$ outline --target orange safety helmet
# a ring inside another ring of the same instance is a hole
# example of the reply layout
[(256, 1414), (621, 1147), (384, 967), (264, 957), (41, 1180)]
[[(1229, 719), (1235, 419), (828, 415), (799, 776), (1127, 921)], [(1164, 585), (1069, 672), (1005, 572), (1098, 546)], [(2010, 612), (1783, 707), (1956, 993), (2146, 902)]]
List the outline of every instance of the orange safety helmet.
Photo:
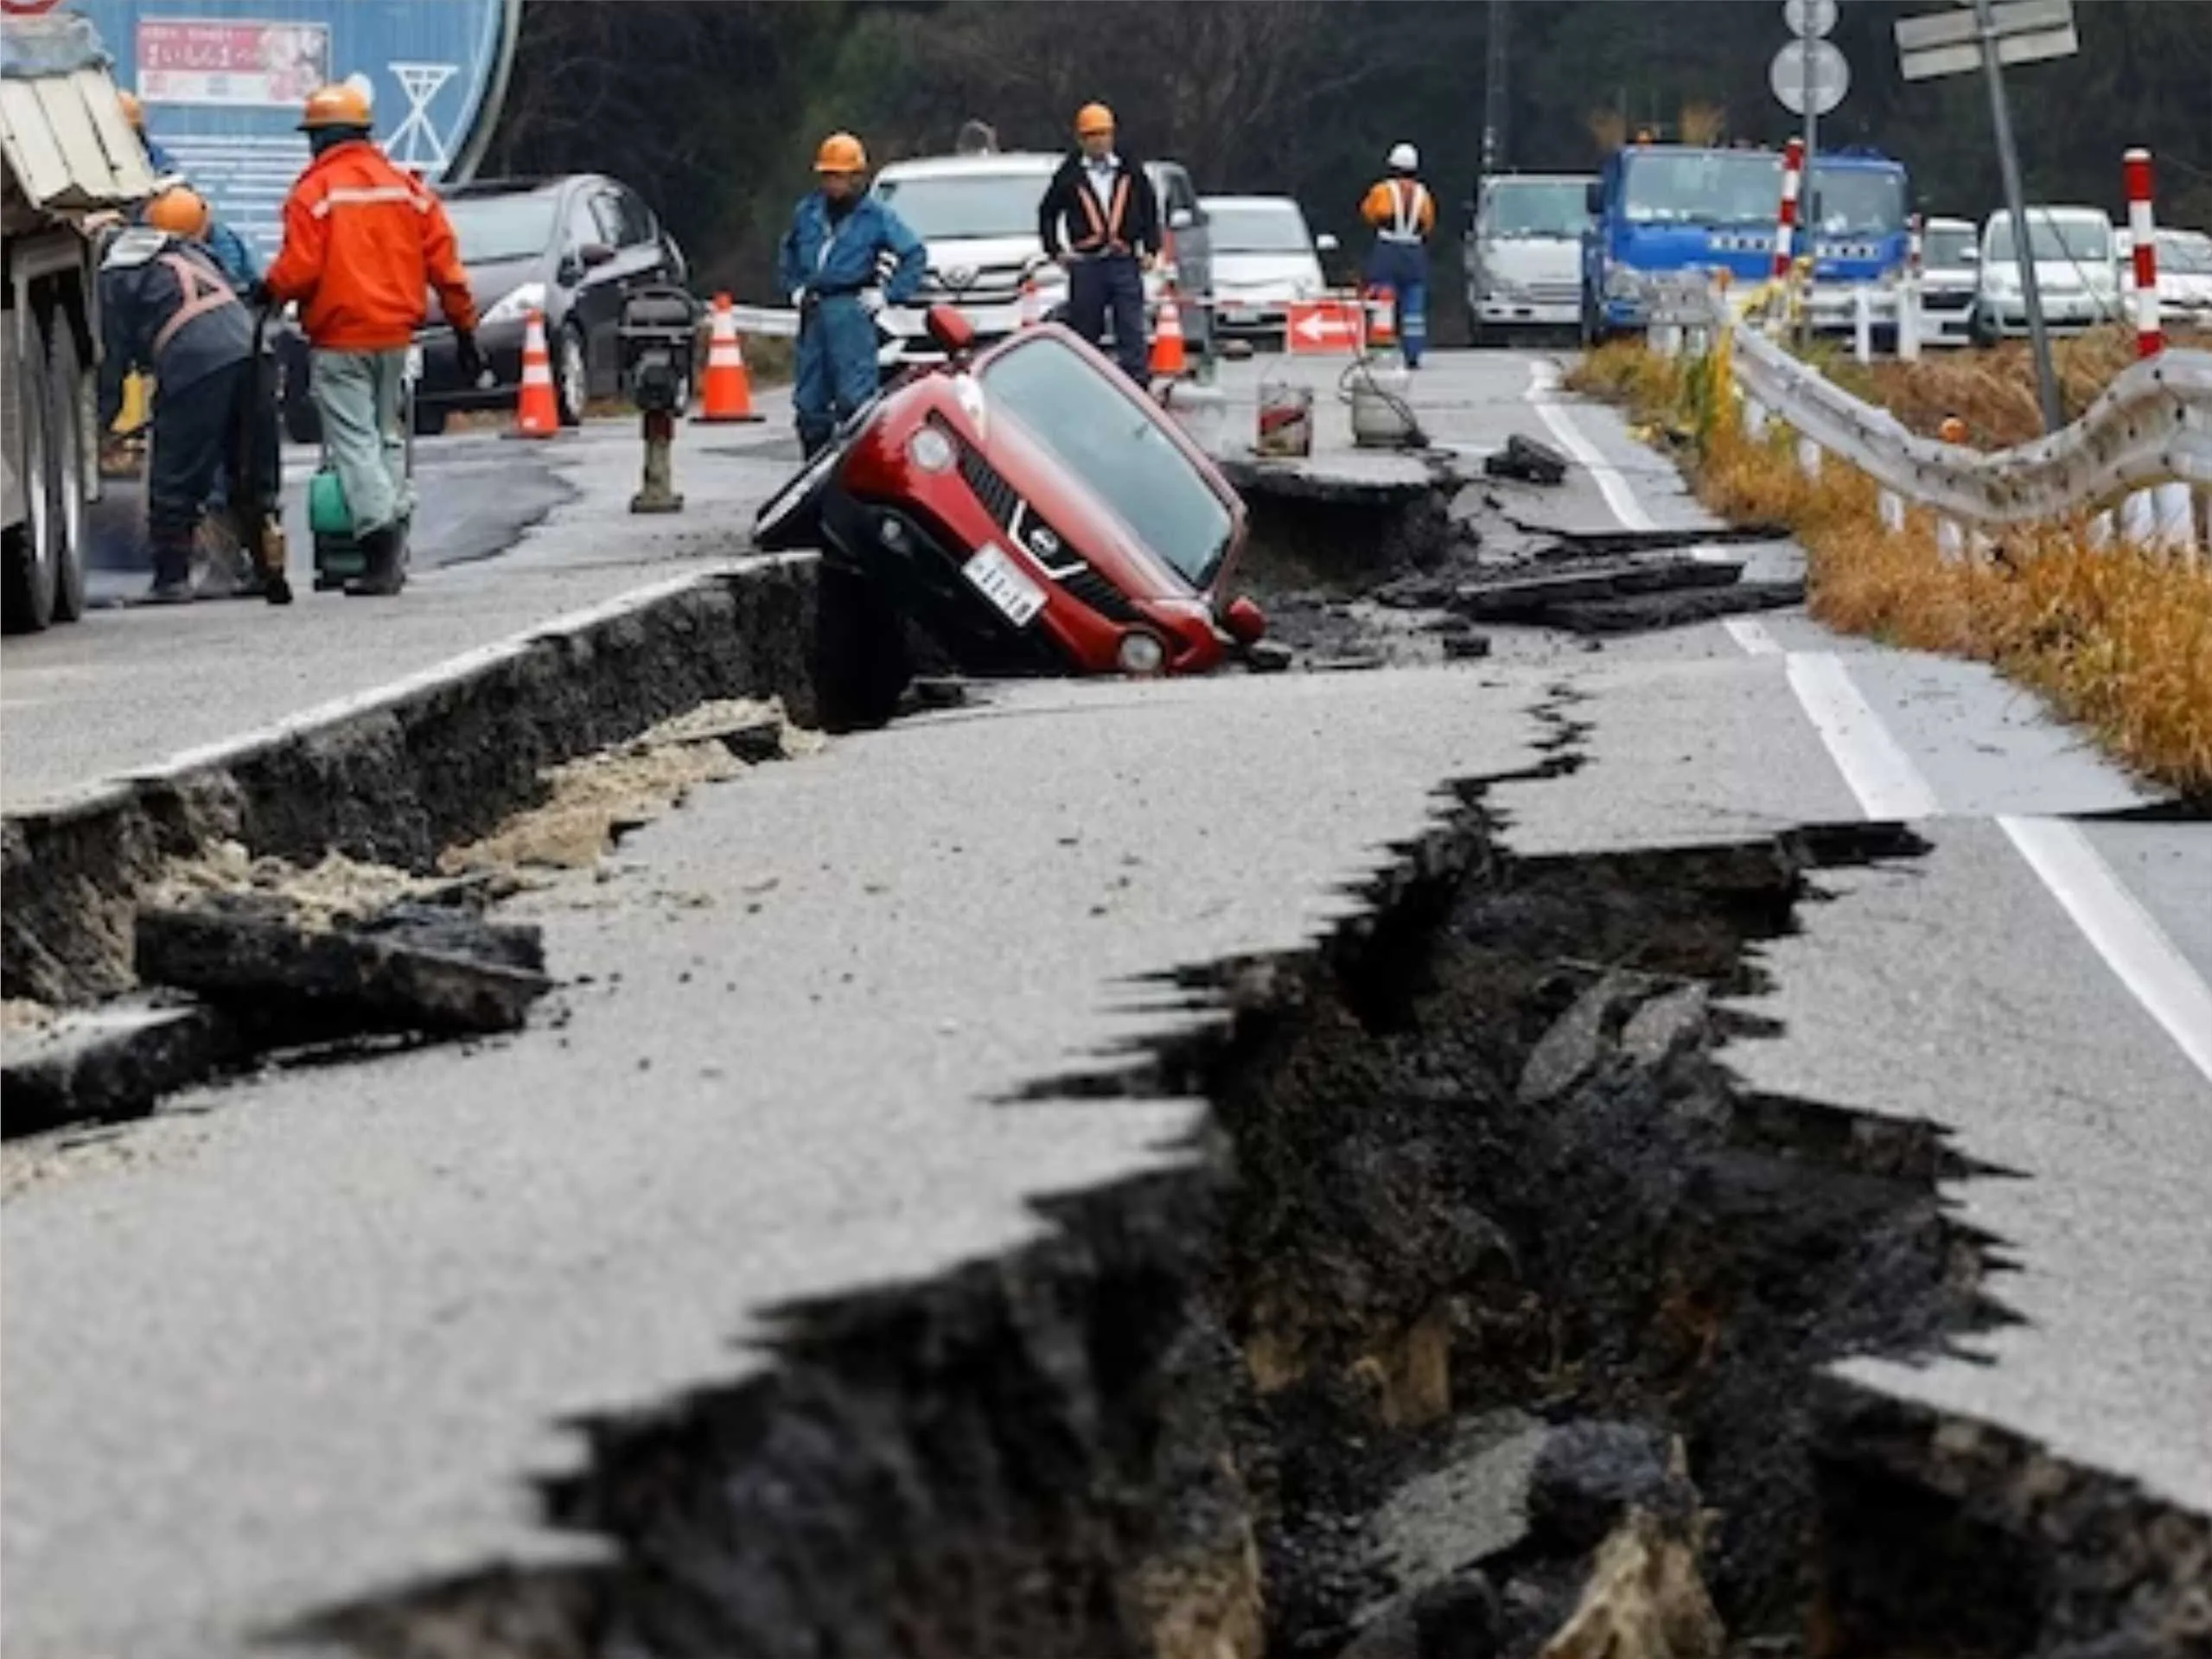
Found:
[(126, 90), (118, 90), (118, 102), (128, 123), (133, 130), (143, 133), (145, 117), (142, 100), (134, 93)]
[(373, 122), (369, 101), (356, 86), (335, 82), (318, 88), (307, 98), (298, 131), (309, 131), (334, 127), (370, 128)]
[(862, 142), (850, 132), (838, 131), (825, 138), (819, 148), (815, 165), (815, 172), (851, 174), (866, 172), (869, 163)]
[(1075, 133), (1080, 137), (1101, 133), (1112, 133), (1116, 128), (1115, 118), (1112, 110), (1102, 103), (1093, 102), (1085, 105), (1078, 112), (1075, 121)]
[(207, 202), (189, 188), (175, 186), (163, 190), (152, 198), (145, 209), (144, 220), (148, 226), (172, 235), (188, 238), (203, 237), (212, 220)]

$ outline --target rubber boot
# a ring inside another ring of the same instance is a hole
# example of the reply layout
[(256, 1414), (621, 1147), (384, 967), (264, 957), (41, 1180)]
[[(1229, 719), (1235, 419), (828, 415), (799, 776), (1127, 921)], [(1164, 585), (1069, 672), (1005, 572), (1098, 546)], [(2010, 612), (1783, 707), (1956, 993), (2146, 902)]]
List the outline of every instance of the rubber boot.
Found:
[(192, 581), (193, 543), (188, 536), (181, 540), (171, 538), (156, 538), (153, 544), (154, 580), (143, 602), (150, 604), (190, 603), (194, 597)]
[(405, 586), (405, 573), (401, 558), (401, 529), (395, 524), (365, 533), (358, 539), (367, 563), (363, 574), (345, 584), (344, 593), (353, 597), (390, 597), (398, 595)]

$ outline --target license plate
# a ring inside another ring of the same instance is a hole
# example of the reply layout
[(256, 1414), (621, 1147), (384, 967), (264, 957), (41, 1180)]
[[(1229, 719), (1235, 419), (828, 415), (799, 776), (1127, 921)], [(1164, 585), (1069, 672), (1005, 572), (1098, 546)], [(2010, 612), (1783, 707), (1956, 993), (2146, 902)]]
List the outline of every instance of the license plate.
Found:
[(966, 578), (1017, 628), (1026, 626), (1045, 605), (1045, 591), (1020, 570), (1006, 552), (996, 546), (986, 546), (970, 558), (962, 567)]

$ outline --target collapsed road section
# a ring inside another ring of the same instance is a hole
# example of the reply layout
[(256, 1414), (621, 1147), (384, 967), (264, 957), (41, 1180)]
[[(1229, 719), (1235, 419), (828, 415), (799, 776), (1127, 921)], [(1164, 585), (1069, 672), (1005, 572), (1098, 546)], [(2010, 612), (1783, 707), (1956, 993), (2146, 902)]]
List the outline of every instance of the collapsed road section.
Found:
[[(1827, 871), (1918, 856), (1913, 835), (1883, 825), (1820, 828), (1673, 850), (1520, 858), (1505, 851), (1479, 785), (1445, 827), (1407, 849), (1315, 949), (1178, 973), (1172, 988), (1216, 1018), (1122, 1069), (1039, 1082), (1013, 1111), (1051, 1112), (1056, 1101), (1202, 1094), (1213, 1108), (1192, 1156), (1177, 1168), (1050, 1203), (1044, 1241), (918, 1284), (790, 1308), (766, 1374), (590, 1424), (587, 1467), (547, 1487), (547, 1518), (606, 1546), (602, 1564), (486, 1571), (334, 1609), (300, 1630), (375, 1656), (959, 1654), (1442, 1659), (1484, 1655), (2184, 1654), (2200, 1642), (2205, 1522), (1973, 1425), (1906, 1410), (1839, 1380), (1828, 1368), (1850, 1355), (1928, 1356), (2003, 1318), (1987, 1241), (1947, 1217), (1938, 1184), (1979, 1177), (1935, 1128), (1744, 1089), (1724, 1051), (1775, 1036), (1736, 1007), (1763, 982), (1760, 943), (1790, 933)], [(1574, 766), (1570, 727), (1539, 775)]]

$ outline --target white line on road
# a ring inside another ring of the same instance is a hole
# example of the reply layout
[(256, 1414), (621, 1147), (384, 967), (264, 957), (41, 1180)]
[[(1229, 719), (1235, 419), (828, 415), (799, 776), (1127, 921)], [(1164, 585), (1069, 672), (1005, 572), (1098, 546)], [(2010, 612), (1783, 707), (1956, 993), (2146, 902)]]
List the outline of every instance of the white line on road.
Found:
[(1625, 529), (1634, 532), (1648, 532), (1657, 527), (1620, 471), (1605, 460), (1601, 451), (1574, 424), (1565, 408), (1552, 400), (1559, 384), (1557, 365), (1540, 361), (1531, 364), (1531, 382), (1524, 395), (1561, 445), (1594, 479), (1609, 507)]
[[(2096, 851), (2076, 823), (2058, 817), (2001, 816), (1996, 820), (2022, 858), (2117, 979), (2208, 1081), (2212, 1081), (2212, 987)], [(1862, 807), (1873, 819), (1917, 819), (1940, 815), (1941, 806), (1933, 788), (1859, 691), (1842, 658), (1830, 653), (1791, 653), (1756, 618), (1725, 620), (1725, 631), (1748, 655), (1783, 657), (1791, 688)], [(1538, 402), (1532, 386), (1531, 399), (1578, 460), (1595, 450), (1575, 431), (1565, 409)], [(1615, 507), (1625, 526), (1641, 528)]]

